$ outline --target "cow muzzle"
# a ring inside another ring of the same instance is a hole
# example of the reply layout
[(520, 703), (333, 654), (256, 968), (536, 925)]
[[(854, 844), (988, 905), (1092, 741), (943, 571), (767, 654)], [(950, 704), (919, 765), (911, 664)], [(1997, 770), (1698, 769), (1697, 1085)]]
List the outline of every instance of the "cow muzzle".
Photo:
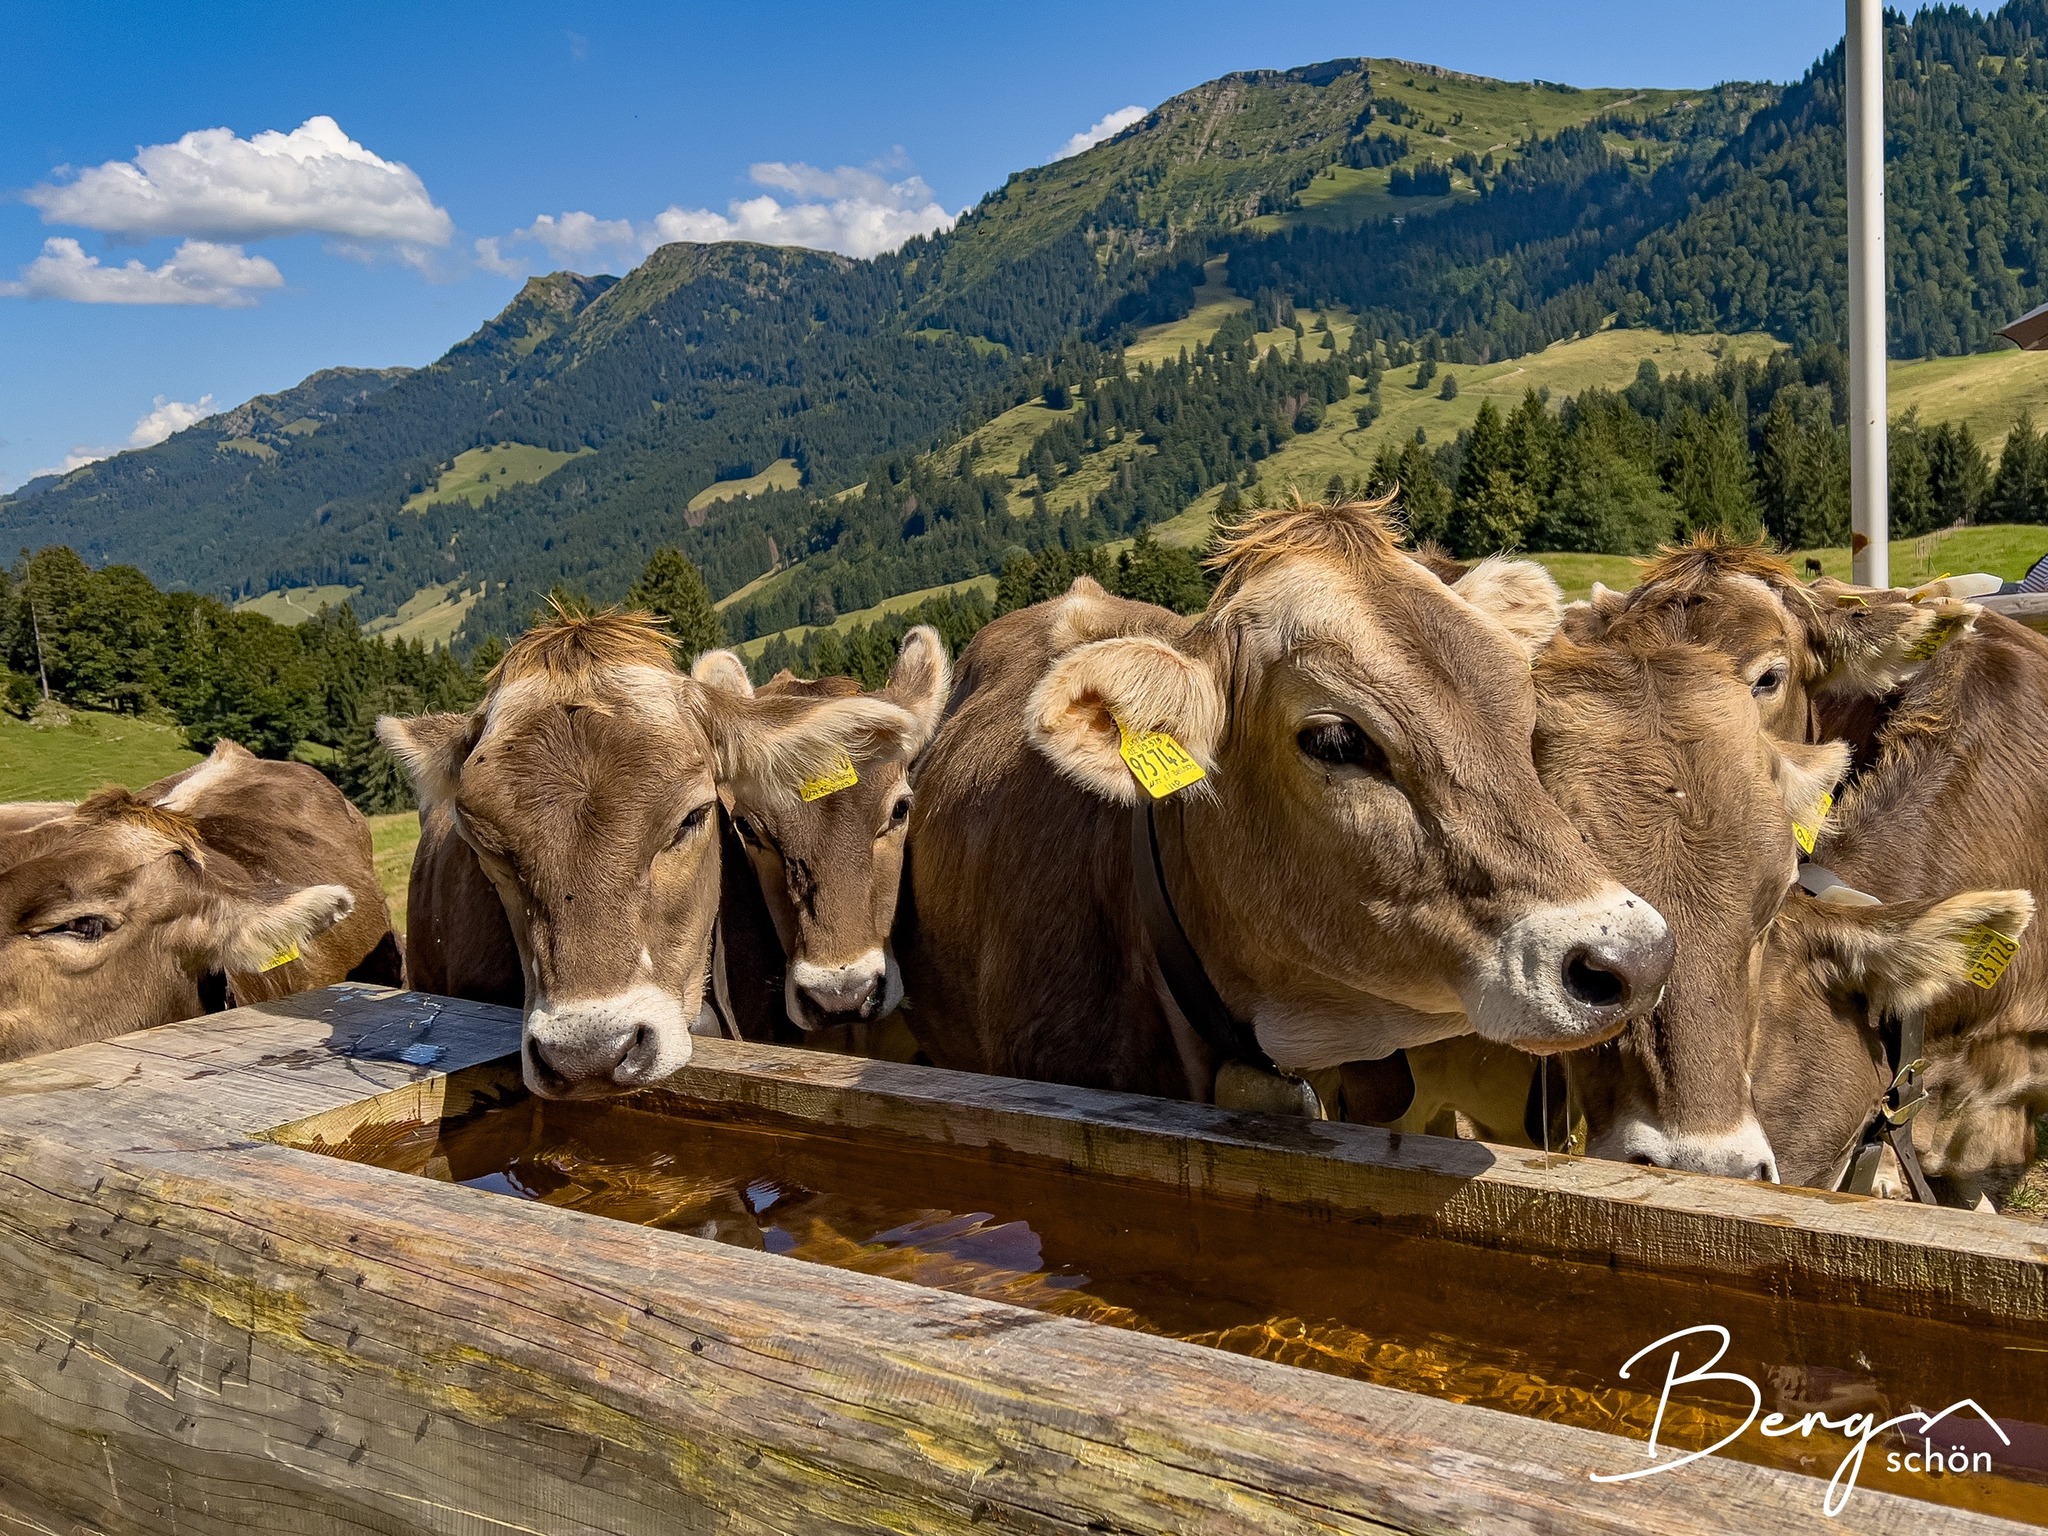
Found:
[(1753, 1116), (1747, 1116), (1732, 1129), (1715, 1132), (1674, 1131), (1634, 1114), (1627, 1114), (1605, 1131), (1592, 1137), (1587, 1150), (1592, 1157), (1763, 1182), (1779, 1182), (1778, 1169), (1769, 1139)]
[(657, 987), (642, 984), (608, 996), (568, 1000), (543, 998), (528, 1009), (523, 1033), (522, 1074), (528, 1088), (542, 1098), (560, 1099), (603, 1097), (632, 1091), (660, 1082), (688, 1063), (691, 1053), (690, 1022), (680, 999)]
[(1612, 886), (1585, 902), (1530, 910), (1501, 933), (1490, 962), (1481, 968), (1467, 1009), (1480, 1036), (1539, 1054), (1586, 1046), (1613, 1036), (1630, 1020), (1656, 1007), (1672, 967), (1676, 947), (1667, 923), (1646, 900), (1618, 886)]
[(893, 959), (883, 948), (875, 948), (844, 964), (829, 967), (797, 959), (790, 964), (785, 985), (785, 1003), (790, 1020), (806, 1030), (880, 1018), (894, 1009), (902, 998), (902, 983)]

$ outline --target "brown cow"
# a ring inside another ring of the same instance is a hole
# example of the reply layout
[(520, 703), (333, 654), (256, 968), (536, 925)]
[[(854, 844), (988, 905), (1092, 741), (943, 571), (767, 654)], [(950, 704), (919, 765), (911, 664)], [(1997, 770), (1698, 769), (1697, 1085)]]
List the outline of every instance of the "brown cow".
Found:
[[(1863, 590), (1824, 580), (1802, 588), (1784, 565), (1756, 549), (1705, 540), (1651, 564), (1643, 584), (1627, 595), (1605, 594), (1567, 617), (1566, 633), (1596, 633), (1623, 615), (1663, 614), (1690, 638), (1719, 650), (1757, 687), (1767, 727), (1791, 740), (1844, 739), (1856, 753), (1850, 782), (1823, 831), (1814, 856), (1846, 883), (1890, 902), (1925, 904), (1966, 886), (2048, 891), (2048, 641), (1951, 594), (1974, 589), (1970, 579), (1937, 581), (1912, 593)], [(1996, 987), (1947, 993), (1926, 1019), (1930, 1103), (1914, 1122), (1915, 1147), (1942, 1197), (1964, 1204), (2001, 1189), (2023, 1169), (2032, 1147), (2032, 1120), (2048, 1103), (2048, 1044), (2037, 1023), (2048, 1013), (2048, 960), (2031, 944)], [(1792, 694), (1771, 698), (1780, 662)]]
[(1817, 718), (1824, 698), (1880, 698), (1916, 673), (1944, 635), (1967, 624), (1979, 609), (1938, 594), (1924, 603), (1882, 600), (1891, 594), (1866, 593), (1826, 580), (1803, 586), (1785, 563), (1758, 544), (1732, 543), (1707, 530), (1682, 549), (1668, 549), (1646, 565), (1641, 584), (1624, 594), (1596, 585), (1591, 601), (1570, 605), (1561, 632), (1576, 640), (1592, 640), (1623, 613), (1665, 615), (1673, 636), (1710, 646), (1726, 655), (1753, 692), (1765, 728), (1783, 741), (1808, 742), (1825, 739)]
[[(1744, 1177), (1816, 1178), (1803, 1131), (1798, 1167), (1780, 1161), (1776, 1129), (1794, 1109), (1777, 1090), (1795, 1062), (1833, 1061), (1836, 1070), (1807, 1077), (1798, 1110), (1813, 1126), (1840, 1127), (1844, 1145), (1871, 1105), (1863, 1083), (1873, 1030), (1841, 1023), (1854, 1008), (1917, 1008), (1960, 987), (1968, 966), (1960, 938), (1980, 923), (2024, 924), (2032, 905), (2023, 892), (1996, 891), (1888, 906), (1786, 901), (1799, 872), (1795, 824), (1820, 825), (1822, 800), (1848, 766), (1847, 746), (1782, 743), (1765, 732), (1753, 684), (1724, 655), (1684, 640), (1685, 611), (1650, 607), (1615, 617), (1594, 645), (1557, 637), (1537, 659), (1537, 766), (1546, 787), (1607, 866), (1654, 902), (1672, 925), (1678, 955), (1663, 1001), (1612, 1043), (1568, 1058), (1564, 1067), (1586, 1116), (1591, 1154)], [(1772, 1079), (1772, 1094), (1758, 1093), (1751, 1069)], [(1763, 1058), (1789, 1063), (1764, 1073)]]
[(1212, 602), (1194, 619), (1111, 597), (1085, 578), (1064, 598), (997, 619), (963, 654), (950, 712), (919, 768), (910, 844), (914, 922), (905, 960), (913, 1030), (939, 1064), (1206, 1100), (1216, 1063), (1169, 994), (1134, 893), (1133, 809), (1146, 803), (1120, 748), (1122, 736), (1168, 731), (1208, 776), (1157, 807), (1160, 882), (1219, 998), (1276, 1064), (1293, 1073), (1328, 1068), (1469, 1030), (1546, 1051), (1597, 1041), (1655, 1002), (1672, 958), (1663, 919), (1598, 869), (1536, 780), (1528, 746), (1535, 719), (1528, 655), (1556, 624), (1557, 589), (1538, 567), (1487, 561), (1450, 588), (1401, 554), (1384, 504), (1296, 505), (1257, 513), (1228, 537)]
[(224, 740), (204, 762), (134, 794), (112, 787), (79, 804), (8, 808), (0, 830), (0, 1059), (67, 1046), (349, 979), (399, 983), (399, 952), (372, 862), (368, 824), (325, 778), (307, 765), (262, 760)]
[[(916, 724), (916, 732), (850, 764), (852, 782), (833, 789), (834, 778), (804, 789), (788, 784), (767, 785), (767, 794), (738, 784), (722, 792), (728, 814), (764, 902), (779, 960), (763, 952), (747, 974), (731, 977), (729, 1000), (745, 1038), (774, 1038), (774, 1013), (806, 1032), (885, 1017), (902, 1001), (903, 987), (892, 941), (911, 805), (910, 767), (937, 727), (950, 687), (950, 666), (943, 642), (931, 626), (916, 626), (904, 635), (896, 665), (884, 687), (870, 696), (904, 709)], [(739, 658), (726, 650), (700, 656), (691, 671), (699, 681), (746, 696), (816, 702), (861, 696), (859, 683), (844, 676), (805, 681), (783, 672), (755, 693)], [(722, 907), (721, 934), (729, 946), (742, 919), (737, 899)]]
[(706, 687), (678, 671), (659, 622), (646, 615), (609, 613), (551, 619), (509, 649), (475, 712), (380, 720), (379, 735), (412, 775), (423, 809), (411, 918), (419, 977), (495, 1000), (516, 992), (523, 1002), (522, 1072), (533, 1091), (547, 1097), (596, 1096), (639, 1088), (671, 1075), (689, 1059), (691, 1026), (699, 1014), (720, 887), (716, 806), (721, 785), (757, 796), (825, 773), (843, 753), (865, 756), (917, 732), (907, 712), (881, 699), (753, 699)]

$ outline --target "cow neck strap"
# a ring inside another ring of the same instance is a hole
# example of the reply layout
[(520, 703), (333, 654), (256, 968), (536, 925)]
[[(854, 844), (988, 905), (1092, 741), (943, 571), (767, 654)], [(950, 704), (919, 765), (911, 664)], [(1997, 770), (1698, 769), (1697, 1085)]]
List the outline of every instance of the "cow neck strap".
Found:
[(1166, 888), (1153, 799), (1145, 795), (1134, 808), (1131, 835), (1132, 886), (1138, 912), (1169, 994), (1214, 1055), (1217, 1067), (1236, 1060), (1285, 1077), (1258, 1043), (1252, 1027), (1235, 1016), (1224, 1003), (1188, 937)]
[(1892, 1079), (1857, 1138), (1839, 1188), (1846, 1193), (1871, 1194), (1884, 1143), (1890, 1143), (1914, 1199), (1929, 1206), (1938, 1203), (1917, 1157), (1910, 1125), (1929, 1097), (1924, 1085), (1924, 1022), (1916, 1012), (1901, 1019), (1887, 1014), (1880, 1019), (1880, 1033)]

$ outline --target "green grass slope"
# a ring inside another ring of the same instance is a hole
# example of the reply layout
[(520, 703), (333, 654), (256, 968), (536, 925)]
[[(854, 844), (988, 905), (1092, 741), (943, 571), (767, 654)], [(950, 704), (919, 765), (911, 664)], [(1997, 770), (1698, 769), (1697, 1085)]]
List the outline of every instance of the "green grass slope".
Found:
[(794, 490), (800, 487), (802, 479), (801, 472), (793, 459), (779, 458), (754, 475), (715, 482), (692, 497), (687, 504), (687, 512), (696, 513), (720, 502), (755, 496), (771, 490)]
[(1894, 419), (1915, 408), (1923, 422), (1955, 421), (1969, 425), (1979, 444), (1995, 457), (2017, 413), (2031, 411), (2037, 427), (2048, 422), (2048, 353), (2005, 348), (1995, 352), (1891, 363), (1888, 370), (1888, 409)]
[(127, 716), (67, 708), (30, 723), (0, 716), (0, 801), (79, 799), (112, 782), (136, 789), (200, 761), (176, 727)]
[(479, 508), (485, 500), (514, 485), (539, 482), (575, 458), (592, 451), (586, 447), (571, 454), (513, 441), (469, 449), (456, 456), (432, 486), (406, 499), (401, 510), (417, 513), (433, 506), (461, 502)]
[(348, 601), (359, 589), (352, 586), (325, 585), (321, 586), (280, 588), (234, 604), (238, 611), (255, 612), (285, 625), (296, 625), (314, 617), (322, 607), (334, 607)]

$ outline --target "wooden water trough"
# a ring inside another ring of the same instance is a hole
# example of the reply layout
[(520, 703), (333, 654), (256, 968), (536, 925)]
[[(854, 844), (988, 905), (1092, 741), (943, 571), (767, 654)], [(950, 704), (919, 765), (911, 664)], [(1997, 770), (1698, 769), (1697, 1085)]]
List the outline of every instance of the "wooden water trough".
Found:
[[(1590, 1480), (1640, 1463), (1645, 1448), (1619, 1436), (536, 1203), (321, 1154), (385, 1129), (449, 1124), (513, 1093), (516, 1014), (409, 993), (341, 987), (12, 1065), (0, 1077), (0, 1529), (40, 1532), (1111, 1532), (1989, 1532), (2048, 1522), (2048, 1483), (2010, 1485), (1987, 1515), (1862, 1486), (1832, 1522), (1820, 1510), (1838, 1449), (1817, 1459), (1819, 1476), (1717, 1456), (1638, 1482)], [(2025, 1369), (2048, 1375), (2048, 1233), (2027, 1224), (1455, 1142), (707, 1040), (668, 1098), (683, 1111), (828, 1136), (879, 1138), (1119, 1184), (1135, 1203), (1228, 1204), (1273, 1222), (1310, 1221), (1355, 1249), (1361, 1287), (1382, 1244), (1421, 1240), (1478, 1267), (1500, 1258), (1765, 1302), (1805, 1294), (1954, 1349), (1991, 1330), (2041, 1346)]]

